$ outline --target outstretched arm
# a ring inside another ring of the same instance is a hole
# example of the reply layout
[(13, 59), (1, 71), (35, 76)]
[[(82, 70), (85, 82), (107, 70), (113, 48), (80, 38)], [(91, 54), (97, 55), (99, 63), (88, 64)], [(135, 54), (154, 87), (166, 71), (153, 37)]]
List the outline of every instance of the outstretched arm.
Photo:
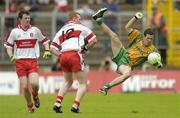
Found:
[(134, 17), (130, 19), (128, 23), (126, 24), (125, 28), (128, 33), (128, 34), (132, 32), (133, 29), (132, 26), (137, 20), (142, 18), (143, 16), (143, 14), (139, 12), (137, 12)]
[(134, 17), (133, 18), (132, 17), (126, 25), (125, 28), (128, 33), (128, 34), (132, 32), (133, 29), (132, 26), (137, 19)]

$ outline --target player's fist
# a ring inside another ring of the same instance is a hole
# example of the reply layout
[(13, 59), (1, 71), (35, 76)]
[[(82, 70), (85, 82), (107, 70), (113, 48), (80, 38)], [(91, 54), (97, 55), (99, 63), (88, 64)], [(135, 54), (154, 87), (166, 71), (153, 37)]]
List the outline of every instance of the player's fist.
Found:
[(11, 57), (10, 55), (10, 60), (11, 62), (15, 62), (16, 58), (16, 57), (12, 55)]
[(144, 13), (138, 12), (135, 14), (135, 18), (138, 19), (142, 19), (144, 15), (142, 14)]
[(50, 51), (49, 50), (45, 50), (43, 56), (44, 59), (48, 59), (52, 57), (50, 56), (52, 56)]

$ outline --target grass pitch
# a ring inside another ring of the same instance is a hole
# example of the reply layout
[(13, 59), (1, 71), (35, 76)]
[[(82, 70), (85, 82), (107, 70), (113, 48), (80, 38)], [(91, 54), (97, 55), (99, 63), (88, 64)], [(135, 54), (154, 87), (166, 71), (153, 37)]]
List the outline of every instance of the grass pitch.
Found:
[(80, 111), (82, 112), (78, 114), (72, 113), (71, 114), (70, 109), (75, 95), (74, 93), (70, 93), (66, 95), (62, 105), (63, 107), (63, 112), (64, 113), (60, 114), (55, 113), (52, 109), (55, 99), (56, 95), (40, 95), (41, 102), (41, 106), (39, 109), (35, 109), (35, 113), (31, 114), (27, 112), (25, 105), (25, 101), (22, 95), (20, 96), (0, 96), (0, 118), (56, 118), (180, 118), (180, 94), (168, 93), (159, 94), (155, 93), (123, 93), (109, 94), (106, 96), (96, 93), (88, 93), (84, 98), (81, 104)]

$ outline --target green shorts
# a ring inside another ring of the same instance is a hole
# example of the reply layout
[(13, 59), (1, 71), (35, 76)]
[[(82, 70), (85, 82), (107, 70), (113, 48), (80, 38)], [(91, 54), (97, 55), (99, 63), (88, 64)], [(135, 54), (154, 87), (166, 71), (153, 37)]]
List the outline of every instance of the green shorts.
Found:
[(117, 56), (113, 57), (112, 60), (114, 62), (119, 66), (122, 65), (129, 65), (130, 59), (130, 58), (126, 49), (122, 48), (121, 48)]

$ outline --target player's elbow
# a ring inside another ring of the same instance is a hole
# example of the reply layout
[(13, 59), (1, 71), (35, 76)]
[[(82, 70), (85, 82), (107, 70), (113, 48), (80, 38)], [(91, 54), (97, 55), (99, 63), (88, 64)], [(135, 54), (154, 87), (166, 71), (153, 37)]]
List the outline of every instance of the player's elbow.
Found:
[(128, 34), (132, 32), (133, 28), (128, 27), (130, 26), (125, 26), (125, 28)]
[(128, 24), (124, 26), (126, 27), (125, 28), (127, 32), (131, 29)]
[(95, 47), (93, 46), (97, 43), (97, 39), (95, 38), (90, 42), (89, 46), (90, 44), (90, 47)]
[(93, 41), (94, 46), (97, 42), (97, 39), (95, 38)]

